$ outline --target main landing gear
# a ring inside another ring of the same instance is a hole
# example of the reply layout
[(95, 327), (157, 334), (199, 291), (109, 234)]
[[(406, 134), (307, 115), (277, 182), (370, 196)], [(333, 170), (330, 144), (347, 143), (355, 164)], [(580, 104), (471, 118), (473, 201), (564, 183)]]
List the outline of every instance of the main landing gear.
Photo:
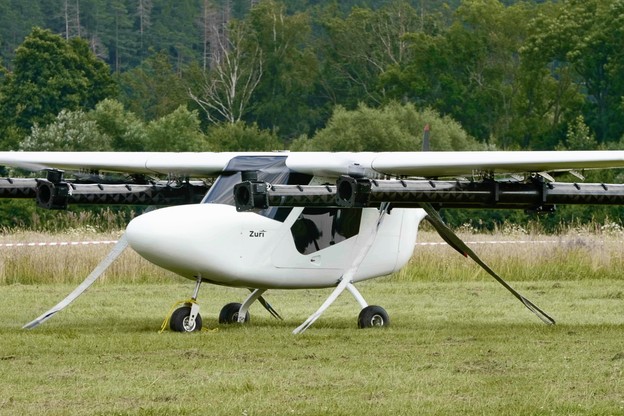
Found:
[[(237, 303), (227, 303), (221, 310), (219, 316), (219, 324), (225, 324), (238, 323), (239, 321), (240, 310), (243, 304)], [(250, 317), (249, 313), (247, 311), (244, 315), (243, 322), (245, 323), (249, 321)]]
[(389, 317), (387, 313), (382, 307), (375, 305), (371, 305), (362, 309), (359, 314), (358, 319), (358, 328), (385, 327), (389, 326), (390, 322)]

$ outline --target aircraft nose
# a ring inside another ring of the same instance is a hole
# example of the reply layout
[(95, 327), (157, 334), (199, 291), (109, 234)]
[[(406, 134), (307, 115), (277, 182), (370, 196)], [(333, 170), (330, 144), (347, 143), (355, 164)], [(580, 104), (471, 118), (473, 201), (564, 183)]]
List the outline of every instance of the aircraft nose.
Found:
[(235, 211), (234, 207), (219, 207), (212, 204), (198, 204), (163, 208), (138, 216), (129, 223), (126, 230), (126, 235), (130, 246), (140, 255), (149, 261), (159, 266), (189, 278), (207, 273), (205, 266), (209, 257), (218, 256), (226, 262), (228, 253), (221, 253), (218, 244), (215, 244), (215, 236), (223, 234), (232, 222), (228, 220), (232, 215), (219, 215), (221, 211)]

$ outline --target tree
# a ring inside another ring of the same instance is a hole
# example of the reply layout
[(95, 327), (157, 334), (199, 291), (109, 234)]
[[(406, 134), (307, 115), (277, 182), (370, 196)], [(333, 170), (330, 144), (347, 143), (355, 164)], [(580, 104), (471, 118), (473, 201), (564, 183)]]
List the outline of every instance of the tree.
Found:
[(523, 3), (506, 7), (497, 0), (464, 0), (455, 12), (452, 24), (445, 30), (438, 33), (412, 33), (405, 35), (410, 42), (411, 60), (403, 65), (392, 65), (380, 78), (390, 97), (411, 101), (424, 106), (431, 106), (442, 113), (451, 115), (472, 135), (493, 144), (506, 142), (516, 123), (514, 107), (518, 93), (517, 82), (520, 70), (518, 51), (527, 35), (527, 23), (534, 7)]
[(151, 121), (147, 126), (146, 130), (148, 137), (148, 147), (150, 151), (176, 151), (180, 152), (189, 151), (202, 151), (209, 150), (205, 138), (200, 129), (200, 121), (197, 112), (187, 110), (184, 106), (180, 106), (175, 111), (156, 120)]
[(230, 151), (234, 152), (249, 151), (268, 151), (283, 150), (283, 145), (276, 135), (270, 131), (260, 129), (256, 124), (248, 125), (243, 122), (238, 122), (234, 123), (224, 123), (211, 127), (207, 135), (207, 140), (214, 151)]
[(258, 47), (262, 57), (262, 77), (254, 91), (251, 100), (252, 104), (250, 114), (244, 120), (257, 123), (260, 128), (276, 130), (281, 137), (289, 139), (305, 132), (311, 131), (320, 124), (323, 103), (319, 101), (319, 86), (318, 82), (319, 64), (316, 52), (312, 46), (312, 29), (309, 15), (304, 13), (287, 14), (285, 4), (271, 0), (266, 0), (258, 3), (251, 11), (246, 20), (253, 35), (253, 42), (245, 53), (252, 53)]
[[(624, 132), (624, 127), (621, 121), (624, 117), (624, 110), (621, 99), (624, 94), (624, 54), (621, 41), (624, 36), (624, 5), (623, 1), (579, 0), (568, 0), (557, 4), (546, 14), (538, 15), (532, 23), (532, 32), (523, 51), (524, 59), (535, 68), (547, 68), (548, 72), (542, 75), (541, 79), (550, 79), (551, 83), (567, 91), (572, 90), (579, 96), (583, 95), (584, 101), (582, 111), (586, 122), (595, 133), (599, 142), (618, 140)], [(579, 113), (569, 114), (567, 121), (572, 122)]]
[(231, 26), (226, 40), (218, 36), (213, 38), (218, 44), (219, 51), (213, 55), (212, 66), (207, 75), (201, 92), (197, 96), (191, 92), (191, 96), (205, 112), (208, 120), (213, 123), (224, 121), (233, 124), (240, 122), (249, 109), (250, 100), (254, 91), (262, 79), (263, 69), (262, 53), (258, 45), (253, 42), (249, 42), (246, 38), (252, 35), (244, 22), (240, 23), (236, 22)]
[(177, 73), (170, 61), (170, 57), (165, 52), (160, 52), (145, 59), (141, 65), (123, 73), (119, 78), (121, 93), (120, 99), (129, 110), (142, 119), (148, 121), (156, 119), (172, 112), (181, 105), (185, 105), (191, 101), (188, 95), (188, 86), (184, 79), (187, 75), (186, 71), (181, 74)]
[(430, 148), (434, 150), (472, 150), (483, 149), (483, 146), (467, 135), (460, 125), (449, 117), (443, 117), (431, 109), (419, 110), (412, 104), (402, 105), (395, 101), (381, 108), (371, 108), (361, 104), (356, 110), (347, 110), (342, 107), (337, 107), (324, 129), (320, 130), (310, 140), (303, 136), (293, 142), (290, 150), (305, 151), (418, 151), (422, 148), (422, 132), (427, 124), (431, 129)]
[[(325, 67), (323, 73), (323, 86), (333, 103), (353, 108), (360, 102), (375, 106), (385, 101), (385, 91), (378, 78), (391, 66), (400, 67), (411, 60), (412, 52), (406, 35), (422, 31), (423, 23), (416, 10), (405, 1), (397, 0), (377, 10), (358, 7), (353, 8), (346, 18), (333, 15), (325, 18), (321, 21), (327, 37), (321, 42), (325, 57)], [(333, 13), (329, 9), (326, 14)]]
[(574, 121), (568, 125), (565, 143), (560, 143), (557, 149), (564, 150), (595, 150), (598, 146), (596, 139), (591, 133), (589, 128), (585, 123), (583, 116), (578, 116)]
[(145, 151), (150, 150), (148, 141), (148, 137), (144, 123), (131, 111), (126, 110), (120, 102), (112, 99), (105, 99), (96, 105), (95, 109), (89, 112), (89, 117), (96, 122), (100, 133), (110, 138), (110, 144), (115, 151)]
[[(16, 51), (16, 56), (13, 63), (13, 71), (6, 78), (4, 83), (0, 88), (0, 112), (4, 117), (0, 126), (5, 131), (15, 129), (25, 135), (35, 123), (44, 126), (53, 121), (62, 110), (88, 110), (94, 107), (97, 102), (116, 93), (116, 86), (109, 73), (108, 67), (91, 54), (87, 45), (82, 39), (72, 39), (68, 42), (47, 30), (35, 28)], [(4, 143), (10, 147), (17, 143)]]
[(102, 134), (98, 128), (97, 123), (81, 110), (71, 112), (66, 110), (62, 110), (53, 122), (44, 127), (35, 124), (31, 130), (30, 134), (20, 145), (20, 150), (31, 151), (105, 151), (112, 150), (111, 141), (110, 137), (105, 134)]
[(107, 59), (115, 73), (118, 73), (132, 65), (136, 65), (140, 61), (141, 53), (135, 53), (137, 46), (140, 42), (140, 36), (133, 31), (133, 20), (132, 15), (135, 10), (129, 10), (124, 0), (112, 0), (106, 3), (106, 7), (101, 10), (101, 16), (99, 20), (103, 23), (103, 30), (98, 30), (98, 36), (108, 53)]
[(152, 0), (138, 0), (136, 15), (138, 22), (139, 31), (140, 37), (140, 51), (144, 51), (144, 41), (146, 32), (151, 25), (151, 12), (153, 5)]
[(0, 3), (0, 59), (4, 58), (6, 63), (10, 63), (14, 57), (14, 52), (17, 47), (32, 30), (36, 26), (43, 26), (45, 19), (45, 10), (41, 10), (45, 7), (41, 0), (5, 0)]
[(71, 1), (73, 0), (64, 0), (62, 5), (63, 9), (64, 31), (64, 38), (67, 40), (75, 36), (80, 37), (81, 35), (80, 10), (80, 0)]

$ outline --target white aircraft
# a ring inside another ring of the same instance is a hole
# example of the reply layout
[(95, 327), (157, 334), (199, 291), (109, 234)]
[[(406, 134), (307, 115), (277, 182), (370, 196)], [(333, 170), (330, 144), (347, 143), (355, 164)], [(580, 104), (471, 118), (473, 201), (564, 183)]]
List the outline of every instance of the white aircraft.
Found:
[[(257, 300), (275, 317), (280, 317), (262, 295), (269, 289), (336, 288), (323, 305), (293, 332), (304, 332), (346, 288), (360, 304), (359, 327), (387, 326), (390, 318), (383, 308), (367, 303), (355, 286), (359, 282), (399, 271), (413, 254), (420, 222), (427, 218), (447, 243), (479, 264), (547, 324), (555, 321), (508, 285), (444, 224), (436, 209), (444, 207), (496, 207), (550, 211), (556, 203), (624, 204), (624, 186), (615, 184), (557, 183), (552, 175), (564, 171), (578, 172), (585, 169), (624, 168), (624, 151), (555, 152), (408, 152), (386, 153), (175, 153), (59, 152), (0, 152), (0, 165), (47, 172), (46, 179), (4, 179), (0, 184), (0, 197), (35, 197), (42, 207), (63, 209), (70, 203), (136, 203), (173, 206), (152, 210), (133, 219), (114, 249), (73, 293), (25, 327), (32, 328), (52, 317), (85, 291), (128, 245), (146, 260), (196, 282), (191, 300), (170, 316), (170, 329), (190, 333), (203, 327), (197, 300), (202, 282), (248, 289), (252, 291), (242, 303), (229, 303), (220, 312), (219, 323), (247, 322), (249, 306)], [(132, 175), (127, 179), (112, 183), (83, 176), (115, 171)], [(208, 188), (199, 178), (218, 177), (198, 203), (180, 204), (193, 201)], [(82, 172), (73, 180), (64, 180), (63, 171)], [(155, 182), (146, 181), (147, 175), (165, 178)]]

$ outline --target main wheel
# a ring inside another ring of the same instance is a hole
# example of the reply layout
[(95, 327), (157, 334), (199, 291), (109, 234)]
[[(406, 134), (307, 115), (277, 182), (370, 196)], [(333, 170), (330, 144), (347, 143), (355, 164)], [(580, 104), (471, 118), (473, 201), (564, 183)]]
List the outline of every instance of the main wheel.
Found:
[(200, 331), (202, 327), (202, 319), (199, 313), (197, 315), (195, 319), (194, 325), (190, 325), (189, 321), (191, 310), (191, 306), (184, 306), (175, 310), (172, 314), (170, 318), (170, 326), (171, 330), (178, 332), (187, 332)]
[(358, 317), (358, 327), (361, 328), (382, 327), (386, 327), (390, 325), (390, 320), (388, 314), (382, 307), (374, 305), (370, 305), (362, 309)]
[[(220, 312), (219, 317), (219, 324), (225, 324), (238, 323), (238, 318), (240, 307), (243, 306), (239, 303), (229, 303), (224, 306)], [(245, 316), (244, 322), (248, 322), (250, 318), (248, 311)]]

